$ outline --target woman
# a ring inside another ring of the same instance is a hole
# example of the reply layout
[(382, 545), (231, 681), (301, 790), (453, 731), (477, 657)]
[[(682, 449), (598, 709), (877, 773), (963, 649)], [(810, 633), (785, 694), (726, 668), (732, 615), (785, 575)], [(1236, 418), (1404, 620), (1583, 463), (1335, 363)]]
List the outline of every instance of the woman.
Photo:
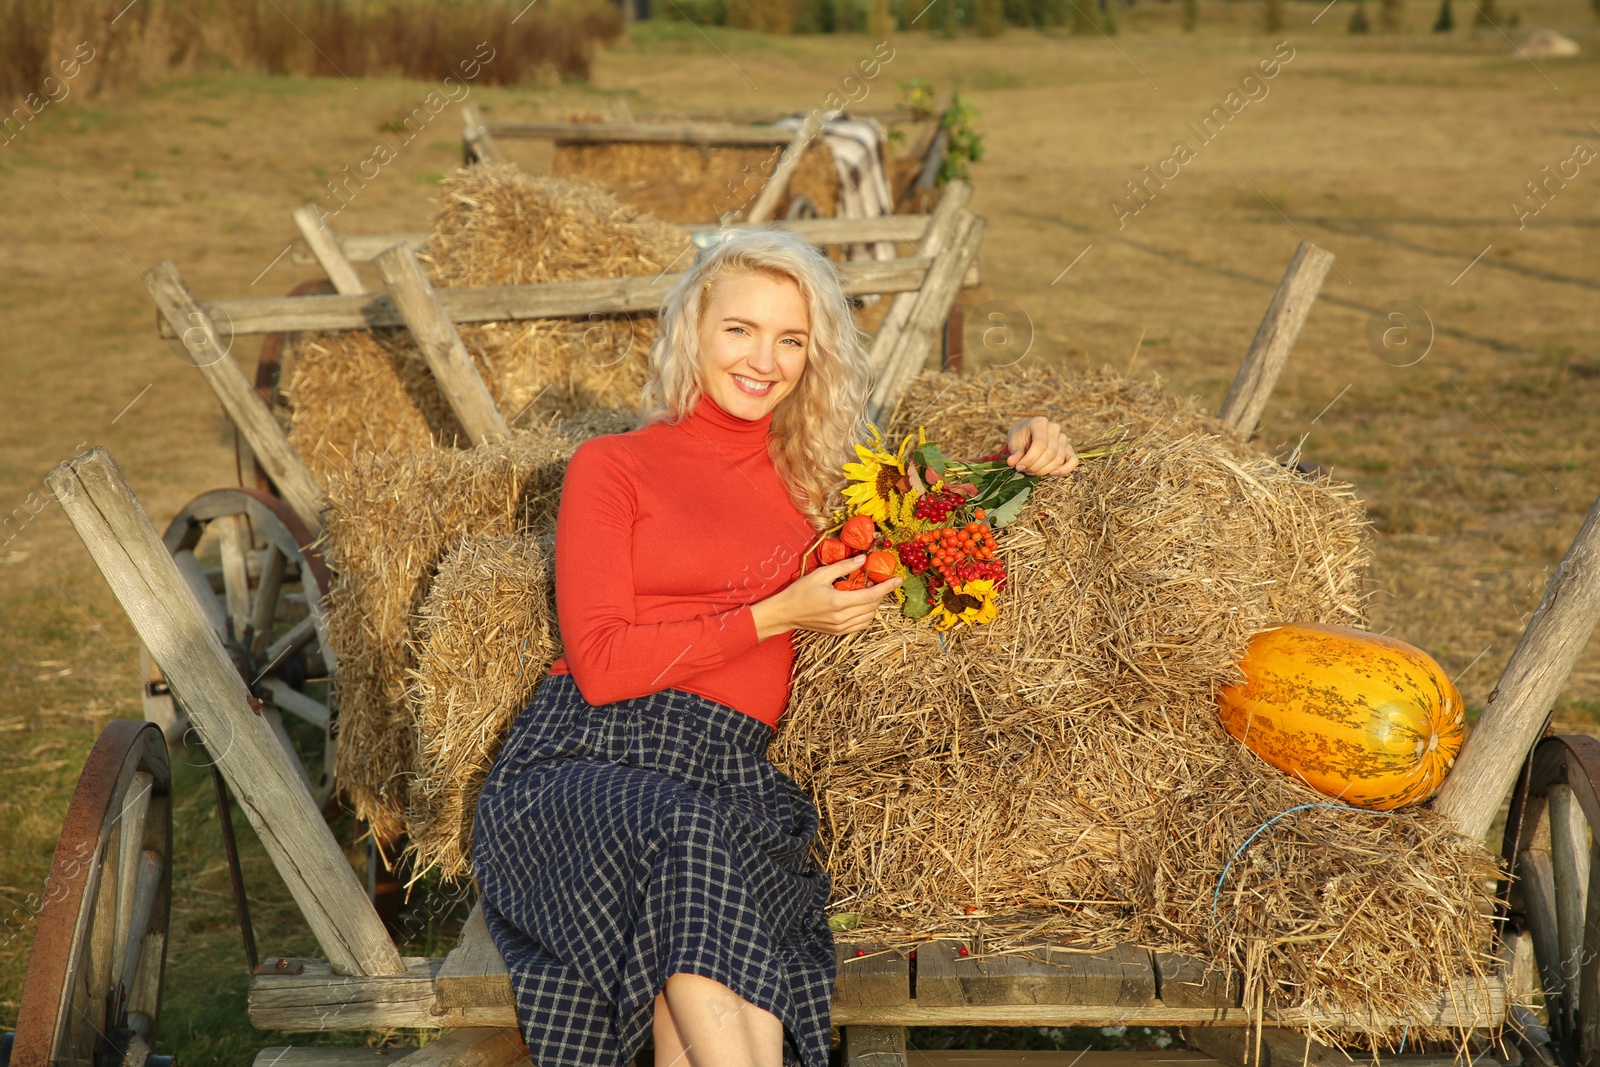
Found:
[[(557, 615), (565, 650), (514, 725), (488, 777), (476, 815), (474, 861), (490, 931), (511, 972), (522, 1028), (536, 1067), (621, 1065), (635, 1056), (653, 1029), (657, 1067), (826, 1067), (835, 958), (824, 910), (831, 882), (809, 854), (819, 817), (808, 797), (764, 755), (788, 699), (796, 628), (841, 635), (866, 629), (899, 578), (851, 592), (831, 584), (864, 563), (860, 556), (799, 574), (801, 557), (840, 504), (841, 471), (862, 431), (869, 365), (836, 274), (822, 254), (786, 232), (750, 231), (716, 246), (668, 296), (644, 394), (642, 429), (585, 441), (567, 467), (557, 521), (555, 558)], [(1011, 463), (1028, 474), (1067, 474), (1078, 462), (1057, 424), (1037, 418), (1017, 423), (1007, 436)]]

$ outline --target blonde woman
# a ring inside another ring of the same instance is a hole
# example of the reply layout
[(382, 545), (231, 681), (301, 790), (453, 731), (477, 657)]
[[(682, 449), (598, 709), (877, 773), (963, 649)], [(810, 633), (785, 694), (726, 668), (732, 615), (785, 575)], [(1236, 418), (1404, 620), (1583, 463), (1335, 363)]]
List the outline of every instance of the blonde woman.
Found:
[[(520, 1024), (536, 1067), (626, 1065), (653, 1032), (657, 1067), (827, 1067), (835, 956), (825, 912), (831, 881), (810, 854), (819, 816), (808, 797), (764, 756), (790, 693), (794, 629), (844, 635), (866, 629), (898, 578), (852, 592), (831, 584), (864, 563), (861, 556), (799, 573), (803, 554), (841, 502), (841, 467), (862, 435), (868, 361), (831, 262), (809, 245), (784, 231), (748, 231), (715, 246), (668, 296), (644, 394), (641, 429), (587, 440), (569, 462), (558, 513), (555, 555), (557, 615), (565, 650), (513, 727), (483, 790), (476, 817), (474, 860), (490, 931), (511, 972)], [(1067, 473), (1078, 461), (1057, 424), (1036, 417), (1010, 428), (1011, 462), (1026, 473)]]

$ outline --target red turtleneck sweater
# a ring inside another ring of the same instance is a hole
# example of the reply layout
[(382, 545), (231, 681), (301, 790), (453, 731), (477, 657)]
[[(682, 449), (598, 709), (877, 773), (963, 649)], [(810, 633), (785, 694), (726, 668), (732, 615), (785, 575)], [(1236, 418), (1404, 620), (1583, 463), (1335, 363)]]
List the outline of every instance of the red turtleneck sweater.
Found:
[(567, 466), (556, 526), (556, 602), (565, 654), (552, 665), (551, 674), (570, 672), (588, 703), (600, 705), (671, 688), (699, 694), (775, 726), (789, 699), (793, 651), (790, 631), (759, 642), (749, 605), (778, 592), (799, 574), (801, 557), (815, 536), (804, 515), (793, 506), (766, 449), (771, 415), (752, 421), (730, 415), (707, 396), (678, 424), (657, 423), (628, 433), (598, 436), (580, 445)]

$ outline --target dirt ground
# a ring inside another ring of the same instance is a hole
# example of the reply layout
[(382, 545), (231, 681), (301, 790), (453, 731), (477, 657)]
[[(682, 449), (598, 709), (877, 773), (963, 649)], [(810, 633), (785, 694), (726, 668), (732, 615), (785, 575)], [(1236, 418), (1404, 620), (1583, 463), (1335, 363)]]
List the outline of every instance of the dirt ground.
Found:
[[(899, 35), (865, 105), (896, 104), (895, 80), (919, 76), (970, 93), (986, 143), (972, 207), (988, 217), (983, 289), (969, 307), (969, 345), (982, 361), (1041, 360), (1068, 367), (1111, 365), (1218, 404), (1298, 241), (1309, 238), (1338, 257), (1261, 426), (1263, 447), (1303, 453), (1359, 487), (1377, 528), (1371, 626), (1430, 650), (1480, 707), (1600, 486), (1600, 241), (1600, 170), (1581, 164), (1534, 217), (1523, 183), (1574, 170), (1575, 144), (1600, 148), (1600, 23), (1581, 0), (1519, 3), (1521, 29), (1556, 26), (1583, 44), (1582, 58), (1525, 62), (1491, 29), (1430, 35), (1434, 4), (1411, 4), (1402, 35), (1347, 35), (1349, 4), (1292, 3), (1287, 30), (1269, 37), (1255, 27), (1255, 5), (1206, 5), (1199, 34), (1179, 32), (1177, 5), (1139, 1), (1114, 39), (1016, 31), (988, 40)], [(218, 77), (180, 82), (137, 97), (50, 109), (0, 151), (1, 378), (6, 390), (0, 423), (0, 778), (0, 1027), (14, 1021), (39, 895), (67, 800), (94, 735), (111, 717), (139, 715), (134, 634), (42, 481), (45, 471), (91, 444), (110, 448), (159, 527), (198, 491), (236, 481), (231, 431), (199, 375), (160, 342), (138, 272), (170, 257), (201, 297), (278, 296), (312, 271), (277, 256), (293, 233), (289, 213), (366, 158), (432, 87), (422, 83)], [(594, 83), (473, 91), (490, 117), (563, 117), (571, 111), (816, 107), (878, 43), (863, 37), (776, 38), (678, 25), (648, 27), (598, 60)], [(177, 900), (162, 1035), (189, 1064), (238, 1062), (275, 1038), (249, 1030), (243, 1013), (245, 978), (203, 769), (179, 763)], [(335, 220), (344, 234), (425, 229), (433, 183), (460, 158), (454, 109), (441, 113)], [(246, 841), (259, 941), (267, 955), (315, 951), (273, 872)], [(1600, 719), (1600, 645), (1591, 644), (1564, 692), (1559, 719), (1580, 728)], [(1137, 214), (1124, 184), (1164, 167), (1179, 140), (1190, 149), (1174, 178), (1150, 184)], [(1208, 141), (1191, 130), (1234, 90), (1254, 95)], [(442, 951), (450, 925), (446, 916), (416, 936), (417, 951)], [(1239, 88), (1247, 71), (1274, 59), (1274, 77)], [(539, 151), (515, 144), (510, 153), (537, 168)], [(1407, 300), (1410, 319), (1373, 318)]]

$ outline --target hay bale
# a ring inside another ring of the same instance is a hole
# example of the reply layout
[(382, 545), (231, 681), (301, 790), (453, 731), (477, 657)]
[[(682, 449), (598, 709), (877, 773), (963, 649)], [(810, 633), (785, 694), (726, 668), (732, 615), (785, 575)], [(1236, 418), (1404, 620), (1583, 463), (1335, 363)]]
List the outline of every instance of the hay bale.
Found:
[[(727, 213), (750, 207), (782, 146), (718, 146), (634, 143), (556, 144), (550, 168), (555, 175), (592, 182), (609, 191), (620, 200), (661, 219), (687, 223), (716, 223)], [(775, 217), (782, 218), (790, 202), (801, 195), (811, 199), (821, 217), (837, 214), (839, 181), (832, 153), (820, 139), (807, 148), (794, 174), (784, 200), (778, 207)]]
[[(995, 623), (945, 634), (886, 610), (873, 630), (842, 638), (800, 633), (793, 698), (770, 755), (813, 795), (823, 816), (819, 844), (833, 878), (835, 907), (864, 916), (856, 937), (905, 946), (936, 936), (975, 936), (991, 951), (1048, 939), (1096, 944), (1135, 943), (1181, 951), (1245, 970), (1251, 993), (1274, 1003), (1412, 1016), (1467, 967), (1484, 964), (1491, 933), (1480, 880), (1493, 871), (1486, 854), (1427, 810), (1384, 815), (1311, 807), (1271, 823), (1283, 811), (1328, 800), (1258, 759), (1221, 729), (1214, 702), (1218, 688), (1241, 678), (1236, 665), (1255, 630), (1288, 620), (1360, 625), (1368, 524), (1349, 487), (1305, 478), (1245, 446), (1193, 406), (1108, 374), (1079, 381), (1038, 369), (979, 378), (923, 375), (900, 404), (891, 426), (901, 433), (922, 421), (952, 455), (982, 454), (1001, 444), (1000, 426), (1037, 410), (1063, 421), (1079, 441), (1125, 426), (1127, 447), (1062, 479), (1046, 479), (999, 539), (1010, 577)], [(1220, 881), (1230, 855), (1270, 822)]]
[(381, 842), (399, 834), (406, 807), (405, 782), (416, 766), (413, 729), (405, 700), (416, 620), (441, 560), (466, 538), (516, 534), (552, 534), (565, 463), (579, 442), (552, 420), (516, 434), (509, 441), (463, 449), (428, 446), (413, 452), (358, 454), (327, 481), (327, 554), (334, 576), (328, 599), (328, 632), (340, 664), (337, 777), (360, 819), (370, 823)]
[(473, 819), (482, 785), (514, 720), (561, 651), (554, 603), (553, 536), (510, 535), (466, 540), (443, 559), (417, 617), (409, 695), (417, 763), (409, 788), (407, 826), (412, 882), (434, 867), (447, 879), (470, 878)]
[[(519, 285), (602, 277), (653, 275), (688, 261), (688, 236), (582, 182), (522, 174), (513, 164), (465, 167), (442, 183), (441, 206), (421, 257), (438, 287)], [(297, 336), (287, 348), (284, 396), (290, 411), (291, 441), (321, 479), (363, 451), (417, 451), (430, 443), (449, 446), (467, 440), (407, 330), (380, 329)], [(647, 373), (647, 354), (659, 331), (653, 313), (463, 324), (457, 329), (499, 409), (511, 419), (525, 412), (573, 415), (587, 410), (635, 408)]]

